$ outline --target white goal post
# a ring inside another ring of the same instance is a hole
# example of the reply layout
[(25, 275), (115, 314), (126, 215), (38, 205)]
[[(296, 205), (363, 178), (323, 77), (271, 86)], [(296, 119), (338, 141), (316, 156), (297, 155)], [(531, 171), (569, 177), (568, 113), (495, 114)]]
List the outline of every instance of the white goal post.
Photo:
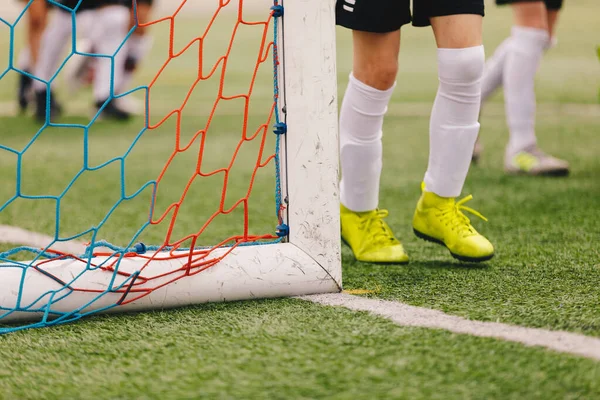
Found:
[[(283, 24), (278, 25), (284, 39), (278, 43), (285, 79), (279, 83), (285, 92), (287, 134), (282, 143), (281, 156), (283, 187), (286, 200), (286, 223), (289, 227), (289, 237), (282, 243), (237, 247), (216, 264), (204, 271), (167, 284), (134, 301), (112, 308), (125, 295), (108, 290), (131, 278), (98, 270), (88, 270), (77, 282), (77, 286), (98, 292), (77, 291), (68, 294), (63, 284), (33, 268), (25, 268), (3, 262), (0, 273), (0, 324), (24, 321), (40, 317), (40, 312), (6, 312), (11, 309), (45, 310), (51, 308), (52, 312), (67, 313), (78, 309), (80, 313), (162, 309), (208, 302), (280, 297), (342, 291), (338, 185), (337, 99), (334, 0), (287, 0), (284, 4)], [(87, 261), (69, 258), (44, 263), (44, 270), (66, 283), (86, 268)], [(184, 264), (188, 258), (177, 259), (172, 257), (161, 260), (159, 255), (144, 270), (144, 276), (159, 276)], [(120, 272), (133, 273), (147, 261), (133, 257), (123, 259), (118, 267)], [(210, 256), (217, 257), (229, 249), (217, 249)], [(153, 281), (151, 286), (160, 286), (164, 277)], [(100, 256), (92, 260), (96, 266), (104, 261)], [(97, 293), (107, 291), (100, 297)]]

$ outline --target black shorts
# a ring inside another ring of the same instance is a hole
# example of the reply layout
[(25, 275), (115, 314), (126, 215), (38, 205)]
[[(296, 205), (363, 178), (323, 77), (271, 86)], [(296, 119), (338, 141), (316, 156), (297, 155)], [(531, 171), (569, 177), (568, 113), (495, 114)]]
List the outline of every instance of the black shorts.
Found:
[(146, 5), (152, 6), (154, 1), (155, 0), (137, 0), (137, 4), (148, 4)]
[(503, 5), (516, 3), (521, 2), (527, 2), (542, 1), (546, 4), (546, 8), (549, 10), (559, 10), (561, 9), (563, 4), (563, 0), (496, 0), (496, 4), (499, 5)]
[(430, 26), (430, 18), (435, 17), (462, 14), (469, 14), (484, 15), (484, 0), (413, 0), (413, 12), (411, 16), (410, 0), (336, 0), (336, 24), (354, 30), (381, 33), (397, 31), (401, 26), (412, 22), (414, 26)]
[[(93, 10), (103, 6), (110, 5), (120, 5), (130, 7), (132, 3), (131, 0), (82, 0), (80, 5), (77, 11)], [(80, 0), (60, 0), (59, 2), (63, 5), (72, 9), (76, 7)]]

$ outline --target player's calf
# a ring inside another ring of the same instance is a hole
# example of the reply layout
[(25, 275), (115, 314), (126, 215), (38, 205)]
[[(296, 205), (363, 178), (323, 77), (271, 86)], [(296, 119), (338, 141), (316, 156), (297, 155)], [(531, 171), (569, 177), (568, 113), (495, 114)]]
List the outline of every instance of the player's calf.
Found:
[[(418, 237), (441, 244), (448, 248), (454, 257), (461, 260), (475, 262), (488, 260), (494, 255), (494, 249), (490, 242), (475, 230), (462, 211), (466, 211), (483, 218), (480, 214), (464, 205), (471, 197), (466, 198), (458, 202), (454, 199), (461, 193), (469, 168), (479, 130), (478, 118), (480, 109), (481, 91), (481, 82), (484, 66), (484, 51), (482, 45), (463, 48), (438, 48), (439, 86), (431, 117), (430, 134), (430, 156), (421, 198), (418, 202), (413, 219), (413, 230)], [(438, 32), (446, 26), (440, 24)]]
[(442, 197), (456, 197), (460, 195), (467, 175), (479, 129), (478, 119), (480, 107), (481, 85), (481, 78), (483, 73), (484, 57), (483, 45), (460, 49), (443, 48), (438, 50), (439, 78), (440, 83), (432, 111), (430, 123), (430, 151), (428, 167), (425, 176), (425, 180), (428, 190)]

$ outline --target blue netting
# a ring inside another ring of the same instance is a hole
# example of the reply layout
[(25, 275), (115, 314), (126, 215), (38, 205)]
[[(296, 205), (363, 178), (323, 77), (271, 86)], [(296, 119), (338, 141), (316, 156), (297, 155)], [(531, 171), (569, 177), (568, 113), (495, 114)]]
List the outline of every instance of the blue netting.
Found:
[[(53, 5), (62, 8), (61, 12), (69, 12), (71, 17), (72, 39), (69, 53), (59, 66), (56, 73), (44, 83), (47, 89), (45, 122), (21, 151), (0, 143), (0, 149), (12, 153), (17, 157), (14, 195), (0, 206), (0, 214), (18, 199), (50, 200), (56, 203), (56, 218), (53, 241), (43, 249), (26, 246), (22, 246), (0, 253), (0, 275), (9, 271), (20, 275), (18, 287), (10, 288), (17, 293), (13, 306), (0, 303), (0, 324), (16, 313), (31, 313), (40, 318), (29, 324), (0, 327), (0, 335), (22, 329), (50, 326), (74, 321), (91, 314), (95, 314), (117, 306), (127, 299), (135, 285), (143, 278), (138, 270), (119, 276), (119, 266), (124, 258), (156, 252), (167, 253), (173, 249), (167, 246), (146, 245), (138, 242), (140, 236), (151, 223), (150, 217), (137, 231), (125, 246), (118, 246), (97, 238), (98, 233), (119, 205), (136, 197), (149, 187), (156, 193), (158, 181), (150, 180), (129, 197), (125, 193), (125, 160), (137, 142), (148, 131), (149, 117), (146, 113), (145, 125), (136, 136), (123, 156), (113, 158), (95, 167), (89, 165), (89, 131), (102, 113), (102, 107), (87, 124), (68, 123), (58, 123), (51, 120), (50, 109), (51, 102), (50, 87), (70, 59), (76, 55), (90, 57), (102, 57), (111, 59), (112, 67), (110, 97), (103, 107), (115, 98), (126, 96), (135, 91), (144, 91), (147, 110), (149, 86), (138, 87), (116, 96), (114, 89), (114, 76), (115, 54), (97, 54), (78, 51), (76, 45), (77, 11), (83, 0), (79, 1), (75, 9), (70, 9), (52, 0), (47, 1)], [(83, 167), (60, 195), (26, 195), (21, 190), (23, 156), (44, 131), (50, 127), (78, 128), (83, 130)], [(114, 163), (121, 165), (121, 197), (97, 225), (70, 237), (60, 237), (60, 210), (61, 202), (80, 176), (87, 171), (96, 171)], [(99, 270), (111, 272), (112, 276), (105, 288), (91, 293), (87, 301), (67, 312), (56, 310), (53, 305), (80, 290), (76, 287), (79, 279), (84, 275)], [(239, 242), (224, 241), (219, 247), (243, 246), (280, 242), (288, 232), (283, 218), (284, 202), (282, 198), (280, 148), (283, 135), (277, 134), (274, 159), (275, 167), (275, 199), (279, 238), (250, 240)], [(282, 6), (275, 0), (271, 13), (273, 17), (274, 112), (275, 126), (285, 125), (280, 116), (280, 108), (284, 108), (284, 101), (279, 98), (279, 57), (278, 53), (279, 33), (279, 20), (284, 12)], [(34, 0), (30, 0), (23, 11), (12, 23), (0, 17), (0, 22), (10, 29), (8, 68), (0, 74), (0, 80), (10, 71), (15, 71), (36, 80), (41, 80), (27, 71), (19, 69), (15, 62), (15, 31), (19, 23), (23, 24), (25, 13)], [(42, 292), (37, 298), (23, 301), (27, 278), (32, 273), (41, 274), (61, 287)], [(63, 280), (43, 268), (48, 260), (69, 260), (80, 260), (81, 268), (67, 280)], [(91, 234), (90, 244), (82, 254), (59, 253), (51, 249), (57, 243), (75, 240)], [(108, 294), (118, 294), (119, 300), (101, 307), (95, 306), (93, 311), (84, 311), (91, 305), (97, 303)], [(103, 249), (104, 261), (92, 262), (96, 249)], [(179, 251), (201, 252), (210, 248), (204, 247), (178, 248)], [(136, 28), (135, 26), (127, 34), (117, 51), (121, 50)], [(27, 262), (15, 261), (15, 257), (28, 258)], [(0, 292), (0, 301), (7, 298)]]

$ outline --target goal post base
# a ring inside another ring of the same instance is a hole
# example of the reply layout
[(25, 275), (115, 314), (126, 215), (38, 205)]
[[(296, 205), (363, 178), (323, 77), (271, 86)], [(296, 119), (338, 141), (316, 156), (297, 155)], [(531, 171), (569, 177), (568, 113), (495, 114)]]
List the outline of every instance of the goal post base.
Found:
[[(265, 109), (270, 121), (286, 129), (276, 129), (277, 147), (272, 157), (276, 172), (275, 189), (277, 226), (285, 226), (285, 243), (251, 244), (192, 251), (131, 253), (121, 257), (96, 254), (91, 260), (78, 258), (79, 250), (67, 250), (64, 257), (47, 260), (43, 251), (35, 261), (19, 262), (3, 258), (0, 262), (0, 325), (27, 322), (18, 328), (0, 327), (0, 334), (30, 327), (39, 327), (73, 321), (90, 314), (164, 309), (213, 302), (297, 296), (342, 291), (339, 184), (339, 151), (335, 25), (335, 0), (310, 0), (290, 1), (276, 0), (271, 9), (265, 9), (266, 24), (273, 24), (273, 41), (267, 45), (264, 30), (257, 64), (253, 57), (254, 73), (270, 52), (273, 56), (273, 102)], [(117, 222), (116, 206), (125, 201), (125, 157), (129, 157), (130, 149), (124, 156), (112, 159), (121, 161), (121, 198), (117, 204), (81, 204), (80, 207), (99, 207), (105, 218), (97, 226), (76, 228), (70, 234), (61, 227), (61, 212), (70, 212), (64, 205), (56, 207), (54, 232), (49, 232), (52, 243), (47, 244), (44, 237), (35, 247), (57, 246), (56, 238), (72, 237), (77, 232), (94, 233), (93, 238), (109, 219)], [(177, 218), (184, 218), (176, 215), (194, 179), (218, 173), (200, 173), (204, 150), (203, 140), (194, 173), (179, 201), (170, 205), (175, 211), (171, 217), (168, 240), (159, 240), (168, 247), (193, 239), (192, 244), (206, 228), (201, 217), (191, 232), (180, 232), (184, 237), (170, 237)], [(179, 108), (175, 141), (177, 148), (157, 178), (147, 182), (157, 184), (169, 170), (176, 171), (170, 164), (180, 149), (181, 108)], [(167, 216), (154, 215), (156, 190), (149, 209), (142, 209), (150, 224), (168, 224)], [(17, 173), (15, 198), (54, 199), (59, 206), (64, 196), (26, 196), (20, 193), (21, 173)], [(254, 83), (253, 77), (249, 92), (230, 98), (246, 98), (242, 137), (245, 141), (250, 97)], [(248, 202), (257, 168), (262, 168), (263, 156), (261, 149), (246, 195), (240, 200), (248, 212)], [(233, 39), (239, 24), (260, 25), (264, 22), (243, 22), (242, 12), (237, 12)], [(174, 56), (170, 50), (168, 59), (148, 87), (152, 87)], [(225, 186), (223, 186), (222, 197), (218, 214), (224, 214)], [(197, 37), (200, 54), (204, 54), (204, 37)], [(87, 165), (66, 188), (71, 189), (80, 174), (92, 169)], [(233, 40), (220, 64), (225, 68)], [(146, 227), (145, 221), (134, 237), (125, 243), (133, 242)], [(225, 171), (225, 185), (234, 162), (230, 162)], [(17, 155), (19, 169), (23, 153), (8, 147)], [(217, 98), (224, 99), (222, 80)], [(205, 135), (213, 116), (199, 133)], [(220, 243), (232, 243), (233, 239), (220, 238)], [(247, 238), (247, 231), (231, 238)], [(84, 138), (89, 136), (89, 126), (84, 131)], [(98, 242), (91, 242), (92, 249), (97, 249)], [(191, 90), (184, 101), (184, 106), (191, 95)], [(28, 213), (19, 218), (33, 218)], [(171, 42), (174, 21), (171, 19)], [(227, 4), (221, 2), (218, 11)], [(182, 171), (188, 177), (191, 171)]]
[[(160, 310), (204, 303), (269, 298), (274, 298), (341, 291), (341, 282), (336, 281), (330, 272), (298, 247), (289, 243), (237, 247), (214, 265), (198, 273), (186, 270), (187, 257), (162, 259), (158, 257), (150, 262), (140, 257), (123, 258), (119, 265), (118, 274), (101, 268), (91, 269), (86, 261), (74, 259), (60, 260), (44, 263), (40, 270), (5, 264), (0, 269), (0, 324), (38, 320), (46, 313), (48, 320), (60, 317), (66, 318), (96, 313)], [(108, 257), (94, 257), (89, 265), (100, 265), (106, 262)], [(224, 254), (229, 249), (217, 249), (210, 253), (211, 260)]]

